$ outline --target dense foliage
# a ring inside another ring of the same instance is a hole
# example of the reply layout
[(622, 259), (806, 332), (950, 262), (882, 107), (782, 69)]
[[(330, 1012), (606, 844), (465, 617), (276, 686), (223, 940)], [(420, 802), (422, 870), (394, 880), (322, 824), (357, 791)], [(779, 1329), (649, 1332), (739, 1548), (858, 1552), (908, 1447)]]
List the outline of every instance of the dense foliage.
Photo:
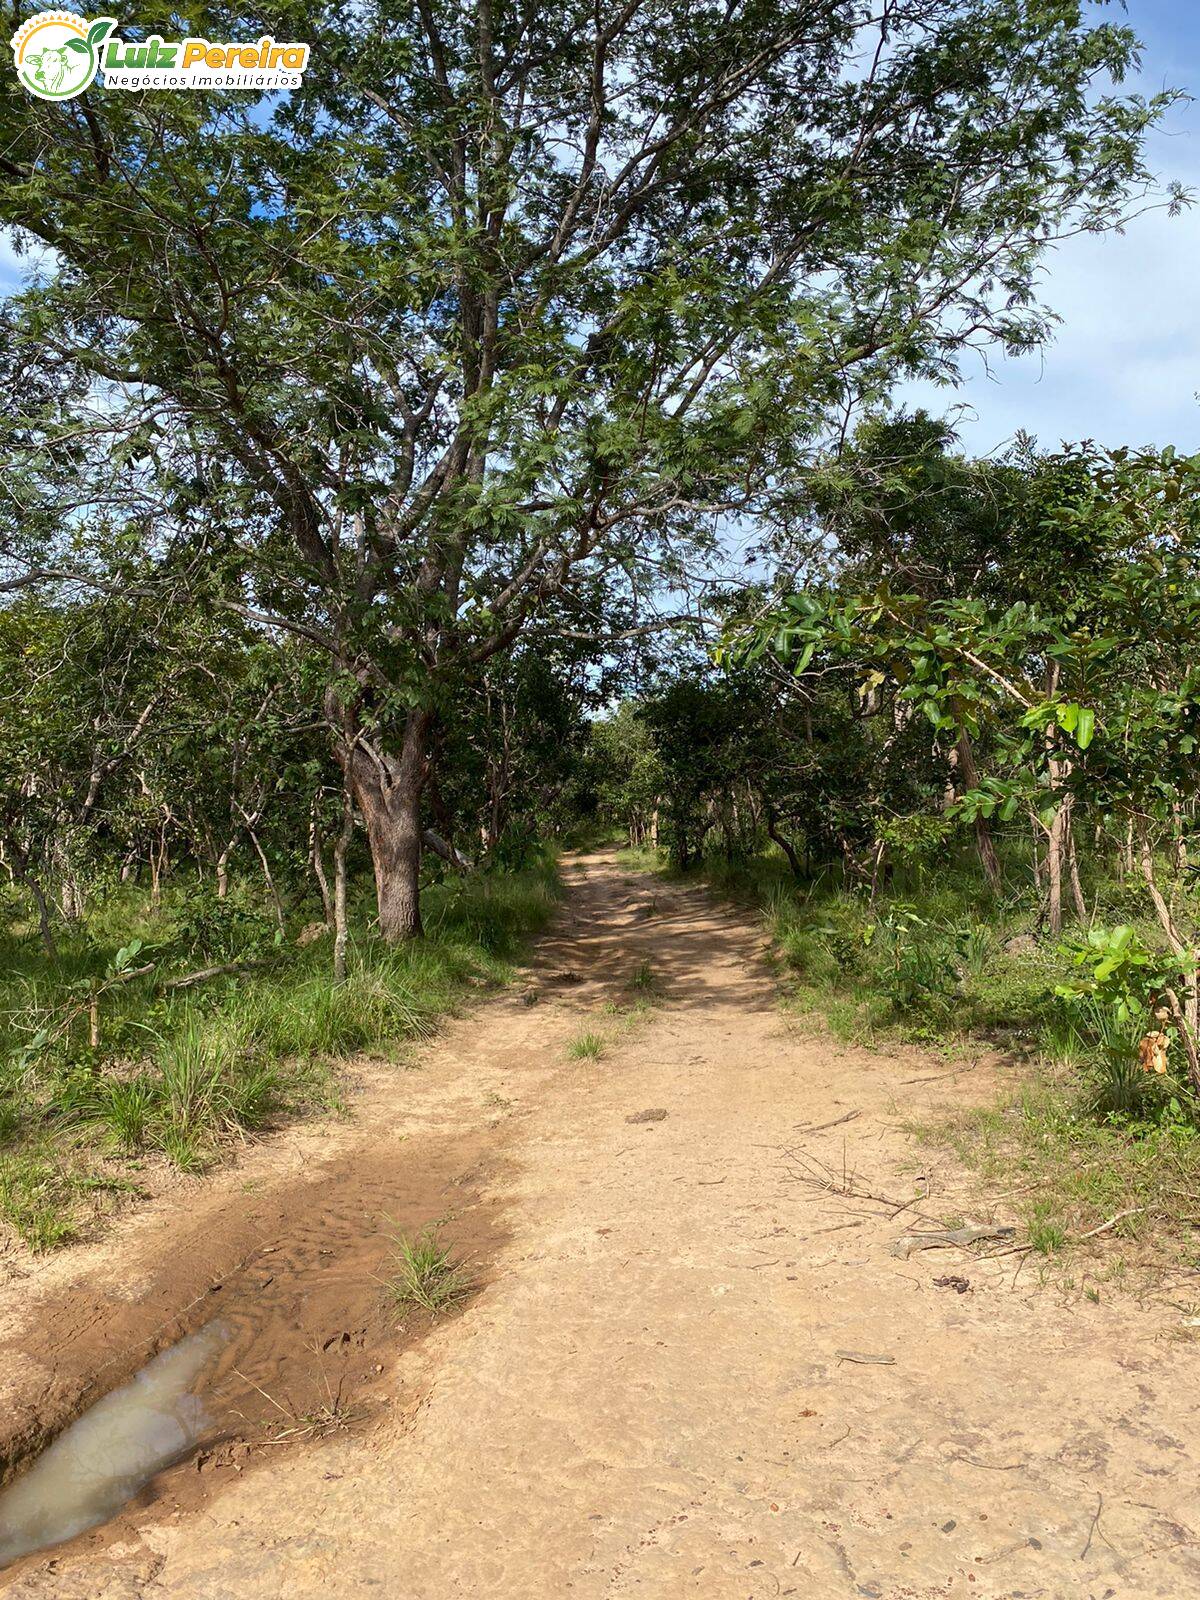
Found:
[[(1079, 0), (753, 0), (518, 7), (473, 0), (236, 10), (237, 29), (313, 39), (313, 66), (288, 96), (101, 93), (53, 105), (11, 89), (0, 100), (0, 221), (49, 251), (48, 266), (0, 316), (0, 368), (5, 374), (3, 538), (12, 566), (6, 584), (145, 594), (157, 611), (199, 603), (309, 647), (326, 731), (371, 846), (384, 935), (418, 933), (422, 810), (440, 752), (439, 721), (529, 629), (548, 620), (569, 636), (602, 640), (646, 625), (646, 604), (710, 546), (720, 517), (786, 515), (797, 474), (829, 428), (908, 372), (946, 379), (965, 345), (1028, 349), (1048, 326), (1035, 294), (1037, 259), (1059, 233), (1115, 226), (1147, 189), (1141, 139), (1172, 101), (1112, 92), (1138, 56), (1131, 30)], [(190, 13), (191, 30), (223, 38), (233, 22), (217, 7)]]

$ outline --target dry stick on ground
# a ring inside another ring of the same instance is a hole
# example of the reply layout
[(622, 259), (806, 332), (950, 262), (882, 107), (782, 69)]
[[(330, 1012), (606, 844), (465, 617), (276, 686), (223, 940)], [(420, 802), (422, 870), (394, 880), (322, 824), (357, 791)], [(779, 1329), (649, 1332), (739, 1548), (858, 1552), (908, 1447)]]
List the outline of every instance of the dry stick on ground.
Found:
[[(857, 1199), (888, 1208), (893, 1217), (913, 1207), (913, 1199), (903, 1200), (856, 1187), (844, 1170), (841, 1179), (823, 1162), (809, 1152), (787, 1149), (783, 1153), (786, 1160), (797, 1162), (805, 1160), (822, 1169), (822, 1175), (800, 1171), (787, 1174), (795, 1181), (846, 1198)], [(913, 1210), (914, 1215), (940, 1225), (943, 1219), (918, 1210)]]
[(972, 1070), (977, 1064), (976, 1060), (946, 1072), (933, 1075), (902, 1080), (901, 1086), (909, 1086), (939, 1081), (958, 1076), (967, 1071)]
[(861, 1115), (861, 1111), (856, 1109), (849, 1112), (831, 1121), (816, 1125), (794, 1125), (794, 1131), (798, 1131), (811, 1134), (827, 1130), (853, 1120)]
[(1096, 1509), (1091, 1521), (1087, 1539), (1078, 1559), (1082, 1560), (1088, 1555), (1095, 1533), (1099, 1530), (1101, 1538), (1112, 1548), (1110, 1543), (1099, 1528), (1099, 1522), (1103, 1507), (1103, 1493), (1098, 1491), (1098, 1501)]
[[(163, 991), (172, 991), (186, 988), (214, 977), (252, 969), (272, 964), (269, 958), (254, 958), (245, 960), (233, 961), (212, 966), (167, 980), (162, 985)], [(146, 971), (151, 969), (140, 969)]]

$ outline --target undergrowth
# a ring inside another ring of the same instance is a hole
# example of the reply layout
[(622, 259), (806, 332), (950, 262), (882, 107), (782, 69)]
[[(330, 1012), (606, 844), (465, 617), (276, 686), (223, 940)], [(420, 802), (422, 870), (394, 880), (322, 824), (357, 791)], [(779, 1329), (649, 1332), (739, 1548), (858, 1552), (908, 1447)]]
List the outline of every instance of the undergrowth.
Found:
[(1147, 1260), (1200, 1265), (1195, 1229), (1200, 1220), (1200, 1131), (1177, 1100), (1151, 1120), (1095, 1115), (1073, 1069), (1042, 1060), (1034, 1066), (1026, 1081), (998, 1105), (966, 1109), (913, 1129), (925, 1142), (951, 1149), (1016, 1216), (1035, 1255), (1060, 1256), (1077, 1243), (1104, 1242), (1103, 1278), (1113, 1282)]
[[(0, 1218), (33, 1249), (47, 1249), (73, 1238), (108, 1195), (133, 1186), (149, 1162), (164, 1161), (182, 1172), (202, 1170), (231, 1142), (290, 1117), (339, 1104), (337, 1062), (361, 1050), (388, 1051), (427, 1034), (476, 990), (506, 982), (526, 940), (548, 922), (559, 893), (556, 862), (547, 854), (526, 869), (482, 874), (433, 885), (425, 892), (426, 936), (403, 946), (389, 946), (361, 931), (351, 942), (346, 982), (332, 983), (330, 935), (296, 944), (303, 918), (277, 939), (272, 919), (249, 898), (222, 902), (189, 889), (166, 894), (158, 908), (120, 890), (59, 943), (59, 961), (48, 962), (31, 936), (0, 936)], [(171, 978), (232, 960), (240, 969), (179, 990), (167, 987)], [(365, 895), (353, 926), (367, 926)]]

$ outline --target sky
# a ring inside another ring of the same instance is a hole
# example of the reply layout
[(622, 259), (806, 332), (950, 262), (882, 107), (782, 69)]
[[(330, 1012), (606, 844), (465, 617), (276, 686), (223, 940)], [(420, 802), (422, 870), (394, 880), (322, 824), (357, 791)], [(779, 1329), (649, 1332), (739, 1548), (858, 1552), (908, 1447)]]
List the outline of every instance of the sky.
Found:
[[(1200, 203), (1176, 218), (1157, 212), (1134, 221), (1122, 235), (1089, 236), (1065, 242), (1045, 261), (1043, 299), (1062, 319), (1053, 341), (1036, 354), (1016, 359), (993, 359), (989, 373), (975, 355), (965, 358), (963, 387), (954, 392), (913, 384), (897, 397), (908, 405), (923, 404), (939, 415), (955, 408), (959, 436), (970, 454), (987, 454), (1000, 449), (1022, 428), (1048, 449), (1086, 438), (1108, 445), (1172, 444), (1189, 453), (1200, 447)], [(1131, 86), (1149, 94), (1167, 86), (1191, 91), (1197, 103), (1178, 106), (1148, 146), (1149, 163), (1164, 182), (1177, 180), (1200, 193), (1200, 0), (1128, 0), (1128, 19), (1146, 45), (1140, 79)], [(21, 269), (9, 241), (0, 233), (0, 296), (18, 287)]]
[(1128, 20), (1146, 46), (1140, 80), (1127, 86), (1148, 94), (1169, 87), (1190, 91), (1198, 103), (1178, 106), (1148, 145), (1149, 165), (1165, 181), (1177, 180), (1197, 191), (1197, 206), (1172, 219), (1162, 213), (1142, 216), (1121, 235), (1088, 236), (1066, 242), (1046, 261), (1042, 298), (1062, 319), (1052, 343), (1033, 355), (1015, 359), (992, 358), (990, 376), (976, 356), (964, 361), (964, 385), (955, 392), (913, 384), (901, 398), (940, 414), (957, 405), (966, 406), (957, 424), (961, 440), (971, 455), (997, 451), (1022, 428), (1048, 449), (1089, 437), (1102, 445), (1171, 445), (1188, 452), (1200, 450), (1200, 139), (1200, 0), (1128, 0)]

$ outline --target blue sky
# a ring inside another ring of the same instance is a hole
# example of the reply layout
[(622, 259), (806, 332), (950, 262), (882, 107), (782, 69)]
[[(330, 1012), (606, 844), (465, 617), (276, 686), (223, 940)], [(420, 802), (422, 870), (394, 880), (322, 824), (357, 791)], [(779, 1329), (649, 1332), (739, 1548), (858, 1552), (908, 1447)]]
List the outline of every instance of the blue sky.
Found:
[[(966, 358), (963, 385), (956, 393), (912, 385), (901, 398), (941, 413), (958, 404), (965, 407), (957, 426), (966, 449), (980, 455), (1000, 448), (1022, 428), (1048, 448), (1087, 437), (1109, 445), (1173, 444), (1186, 451), (1200, 451), (1200, 207), (1174, 219), (1161, 213), (1140, 217), (1121, 235), (1079, 238), (1060, 246), (1045, 263), (1044, 298), (1063, 320), (1052, 343), (1036, 355), (1015, 360), (994, 360), (989, 375), (975, 356)], [(1192, 92), (1198, 104), (1179, 106), (1149, 146), (1151, 165), (1165, 180), (1178, 180), (1200, 193), (1200, 0), (1128, 0), (1129, 20), (1147, 46), (1138, 87), (1148, 94), (1168, 85)], [(20, 270), (9, 241), (0, 234), (0, 296), (17, 286)]]
[[(1063, 318), (1053, 342), (1036, 355), (1015, 360), (993, 360), (990, 377), (973, 356), (964, 363), (965, 384), (955, 393), (915, 386), (904, 397), (940, 413), (957, 403), (968, 407), (957, 426), (965, 447), (977, 455), (996, 450), (1022, 427), (1048, 448), (1087, 437), (1107, 445), (1173, 444), (1185, 451), (1200, 448), (1200, 204), (1180, 216), (1147, 215), (1132, 223), (1123, 235), (1091, 236), (1066, 242), (1046, 262), (1043, 299)], [(1167, 86), (1191, 91), (1199, 103), (1179, 106), (1149, 145), (1150, 164), (1166, 180), (1178, 180), (1200, 193), (1200, 0), (1128, 0), (1128, 20), (1146, 46), (1138, 89), (1149, 94)]]

